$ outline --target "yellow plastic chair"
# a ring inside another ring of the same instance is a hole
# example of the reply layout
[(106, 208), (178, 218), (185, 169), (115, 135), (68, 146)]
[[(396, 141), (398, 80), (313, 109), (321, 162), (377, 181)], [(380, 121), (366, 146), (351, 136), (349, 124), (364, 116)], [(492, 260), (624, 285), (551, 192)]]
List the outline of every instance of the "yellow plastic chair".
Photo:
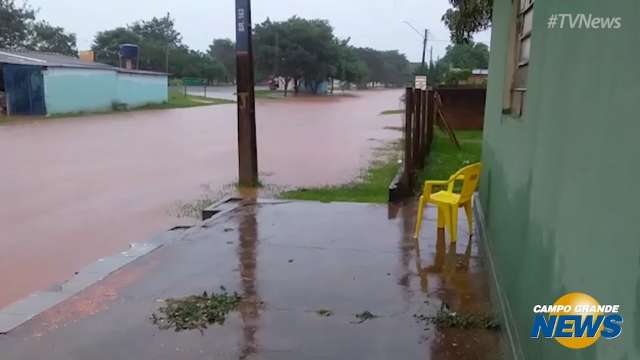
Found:
[[(461, 207), (465, 209), (469, 228), (470, 235), (473, 231), (472, 222), (472, 196), (476, 189), (479, 181), (482, 166), (481, 163), (475, 163), (461, 169), (445, 181), (426, 181), (424, 185), (424, 190), (419, 202), (419, 206), (414, 237), (418, 239), (423, 218), (423, 210), (427, 203), (435, 204), (438, 208), (438, 229), (449, 228), (450, 236), (452, 242), (457, 242), (457, 236), (458, 209)], [(454, 192), (455, 183), (462, 180), (462, 186), (459, 193)], [(442, 187), (446, 186), (447, 190), (434, 193), (432, 191), (434, 186)]]

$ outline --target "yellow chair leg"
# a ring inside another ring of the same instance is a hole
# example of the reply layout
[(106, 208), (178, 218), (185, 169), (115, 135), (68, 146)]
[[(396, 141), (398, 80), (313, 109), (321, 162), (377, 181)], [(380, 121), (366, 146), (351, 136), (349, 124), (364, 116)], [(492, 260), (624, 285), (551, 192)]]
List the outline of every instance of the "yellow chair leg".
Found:
[(449, 207), (451, 213), (449, 226), (450, 226), (451, 243), (455, 243), (457, 240), (457, 234), (458, 212), (458, 206), (456, 205), (452, 205)]
[(420, 197), (418, 207), (418, 211), (414, 235), (414, 239), (418, 239), (421, 228), (421, 227), (423, 220), (423, 211), (425, 204), (426, 199), (425, 199), (424, 195)]
[(437, 212), (438, 212), (437, 223), (437, 228), (440, 229), (444, 229), (446, 224), (446, 219), (445, 214), (443, 210), (443, 206), (442, 205), (438, 205)]
[(466, 214), (468, 225), (469, 236), (472, 236), (473, 232), (473, 217), (472, 204), (470, 201), (464, 204), (464, 209)]
[(447, 228), (451, 237), (451, 225), (450, 227), (451, 221), (451, 213), (450, 206), (446, 205), (440, 205), (439, 208), (440, 215), (442, 215), (443, 220), (442, 224), (443, 228)]

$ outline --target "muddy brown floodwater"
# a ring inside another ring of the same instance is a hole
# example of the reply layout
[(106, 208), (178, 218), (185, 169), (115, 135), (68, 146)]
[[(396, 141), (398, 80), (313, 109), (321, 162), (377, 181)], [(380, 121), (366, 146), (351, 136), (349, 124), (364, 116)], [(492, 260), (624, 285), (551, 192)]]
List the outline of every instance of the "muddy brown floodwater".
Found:
[[(236, 105), (221, 105), (197, 108), (139, 112), (49, 120), (23, 120), (0, 124), (0, 304), (1, 308), (33, 292), (69, 278), (82, 267), (102, 257), (124, 249), (132, 242), (140, 241), (186, 221), (171, 215), (177, 203), (200, 198), (204, 193), (234, 182), (237, 175)], [(299, 98), (282, 101), (257, 101), (259, 165), (263, 183), (284, 186), (307, 186), (342, 183), (352, 180), (371, 158), (372, 151), (381, 141), (396, 139), (401, 133), (383, 127), (401, 125), (401, 116), (379, 116), (380, 111), (398, 108), (402, 90), (358, 92), (356, 97)]]

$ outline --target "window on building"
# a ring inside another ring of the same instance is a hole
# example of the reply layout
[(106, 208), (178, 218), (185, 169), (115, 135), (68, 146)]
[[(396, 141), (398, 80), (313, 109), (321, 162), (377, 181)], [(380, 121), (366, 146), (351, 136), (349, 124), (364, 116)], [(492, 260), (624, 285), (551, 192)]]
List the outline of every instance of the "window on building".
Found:
[(527, 89), (532, 30), (534, 0), (514, 0), (514, 7), (511, 30), (511, 44), (509, 54), (507, 83), (505, 87), (507, 89), (505, 99), (505, 107), (508, 113), (519, 116), (523, 113), (526, 107)]

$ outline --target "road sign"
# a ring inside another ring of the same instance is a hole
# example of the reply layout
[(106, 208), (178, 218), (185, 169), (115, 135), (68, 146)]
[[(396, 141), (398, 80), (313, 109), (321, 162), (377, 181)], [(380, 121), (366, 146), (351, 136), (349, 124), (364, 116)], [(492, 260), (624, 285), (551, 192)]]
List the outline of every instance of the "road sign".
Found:
[(426, 90), (427, 88), (427, 76), (423, 75), (416, 75), (415, 78), (415, 88), (417, 89)]
[(250, 0), (236, 0), (236, 50), (239, 52), (249, 52), (249, 43), (250, 45), (249, 37), (251, 36), (250, 29), (251, 31), (250, 14)]

